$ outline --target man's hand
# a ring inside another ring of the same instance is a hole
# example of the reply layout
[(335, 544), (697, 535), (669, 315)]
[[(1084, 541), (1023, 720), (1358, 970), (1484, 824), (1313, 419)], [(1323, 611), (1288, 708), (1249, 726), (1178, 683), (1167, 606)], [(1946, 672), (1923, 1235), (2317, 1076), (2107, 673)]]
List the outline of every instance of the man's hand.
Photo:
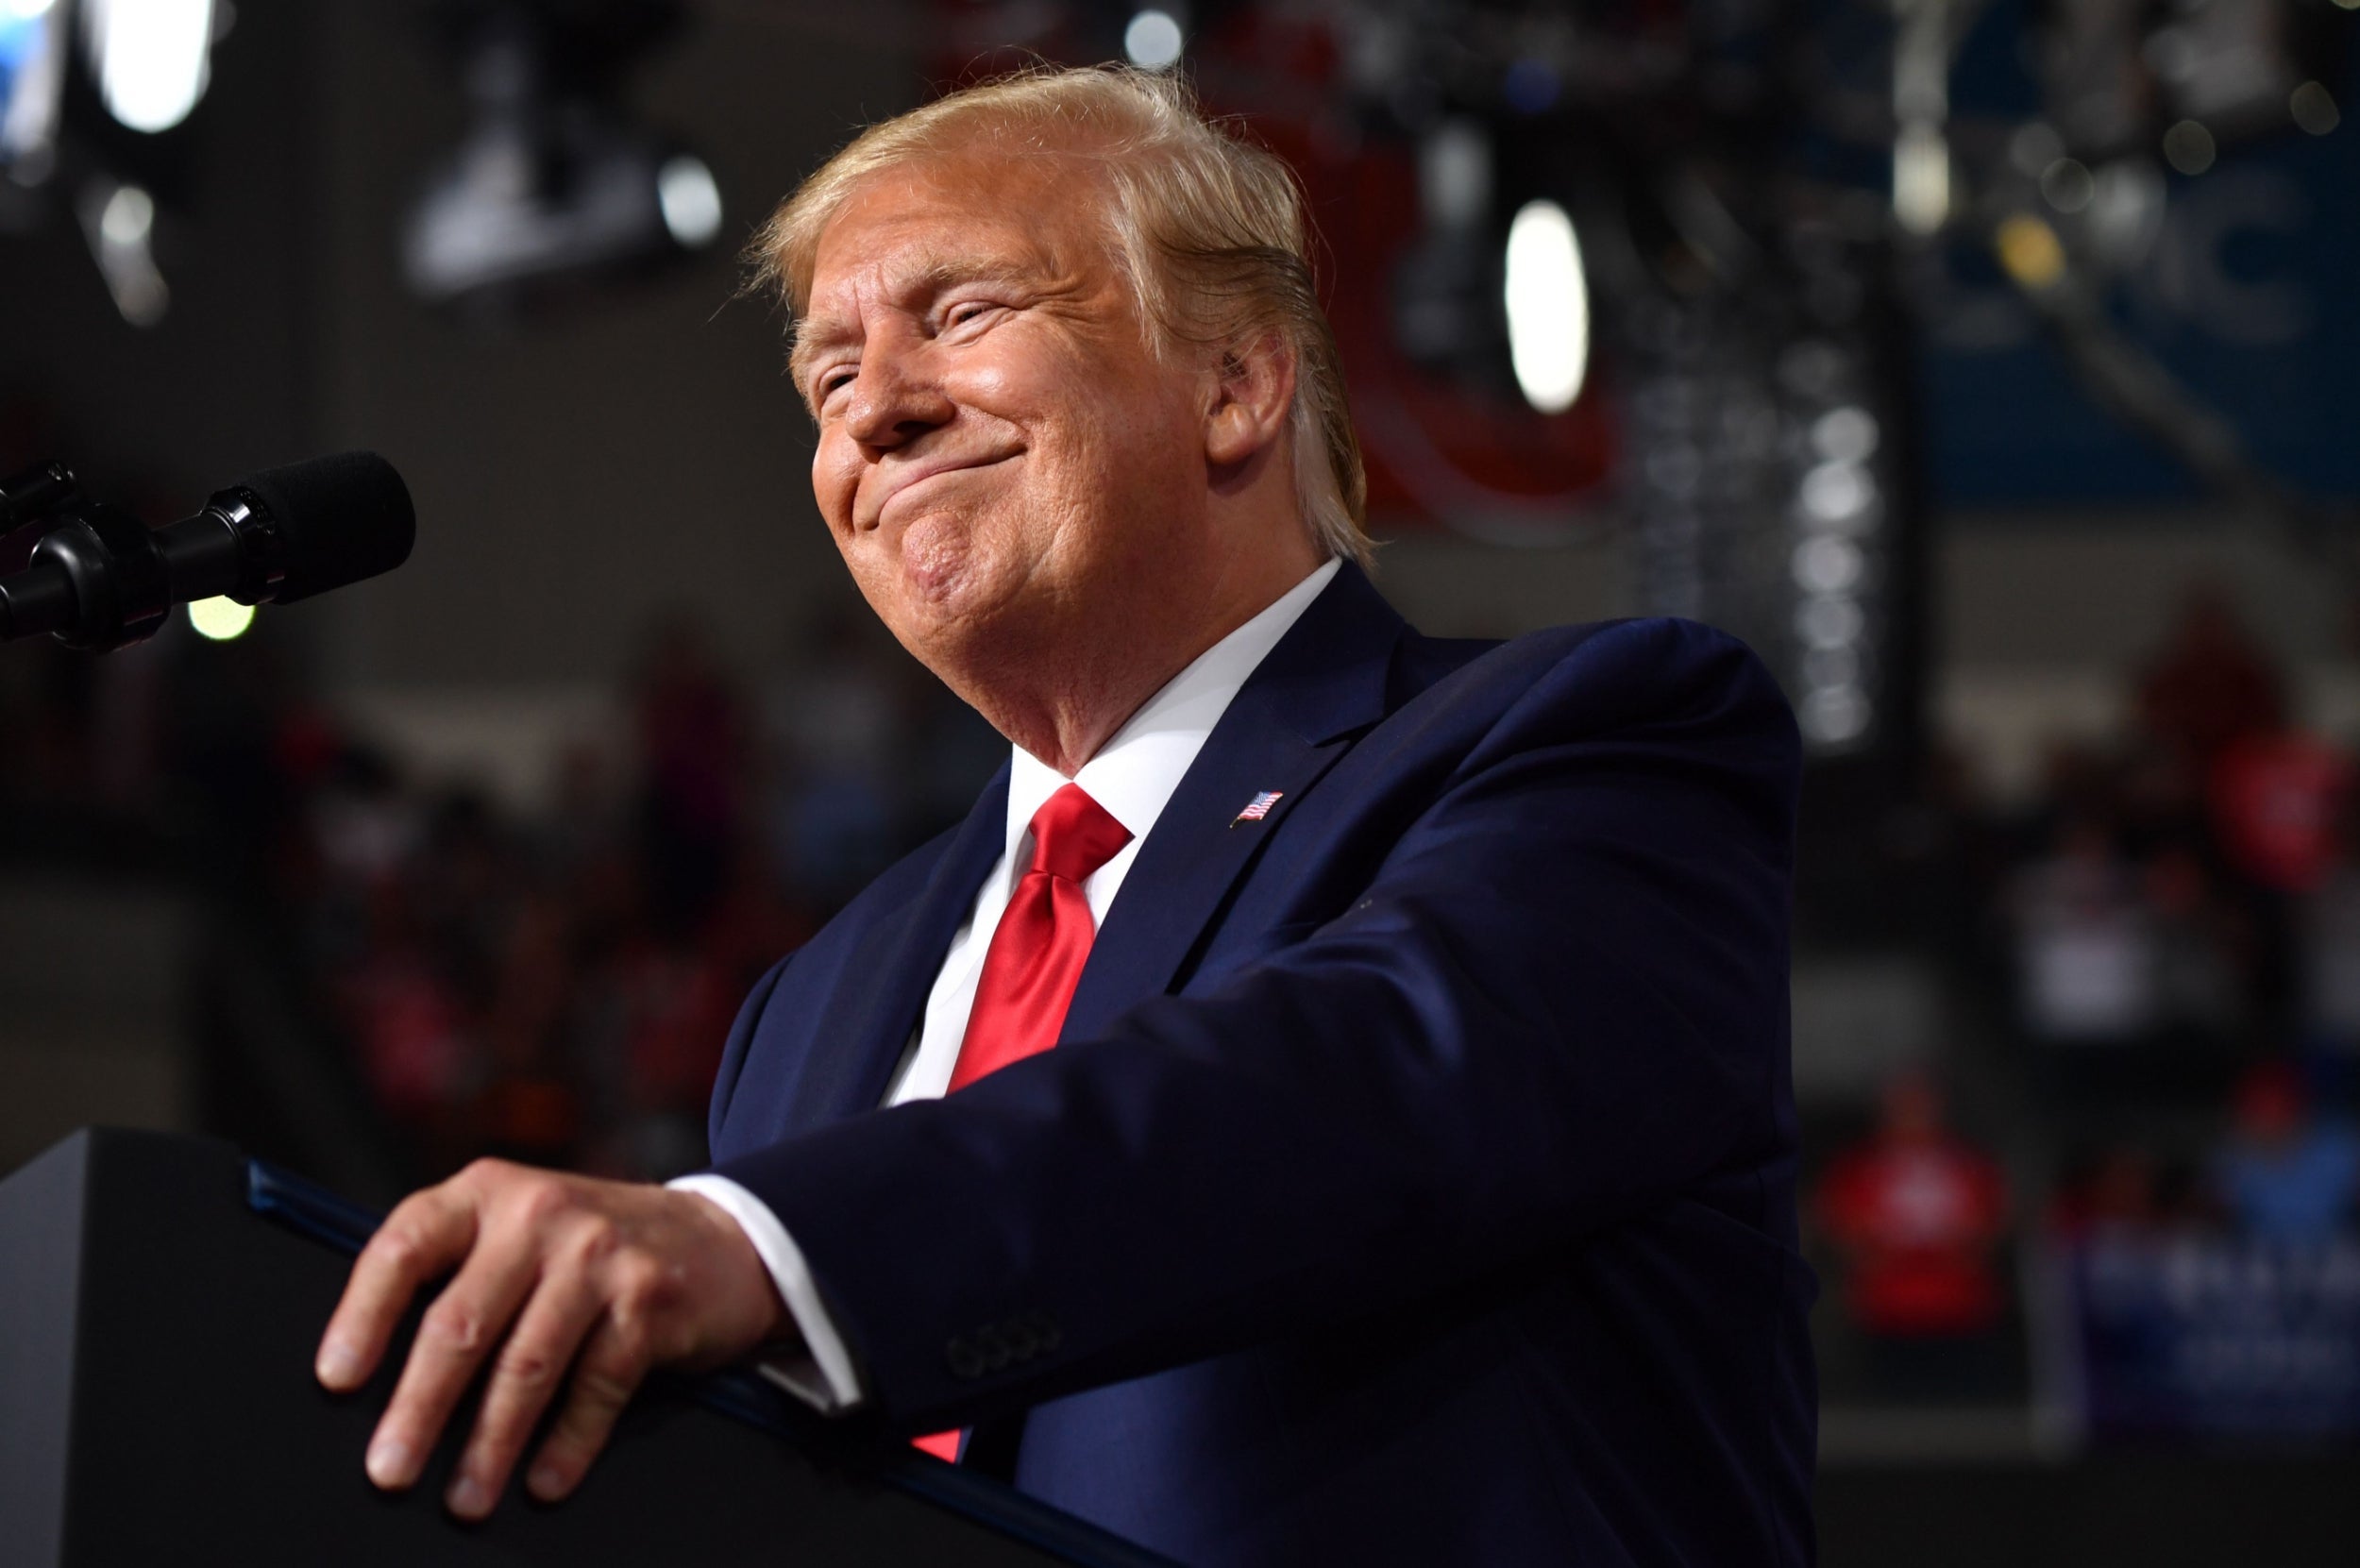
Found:
[(476, 1424), (445, 1499), (453, 1513), (478, 1519), (491, 1512), (533, 1427), (572, 1369), (568, 1395), (526, 1479), (534, 1497), (553, 1502), (578, 1485), (645, 1373), (656, 1365), (717, 1366), (792, 1325), (767, 1271), (738, 1225), (717, 1206), (695, 1193), (562, 1174), (485, 1159), (398, 1206), (361, 1254), (318, 1351), (316, 1375), (329, 1390), (351, 1391), (369, 1379), (416, 1290), (447, 1272), (458, 1271), (426, 1312), (396, 1389), (368, 1449), (365, 1468), (378, 1486), (395, 1491), (413, 1484), (460, 1397), (487, 1357), (493, 1364)]

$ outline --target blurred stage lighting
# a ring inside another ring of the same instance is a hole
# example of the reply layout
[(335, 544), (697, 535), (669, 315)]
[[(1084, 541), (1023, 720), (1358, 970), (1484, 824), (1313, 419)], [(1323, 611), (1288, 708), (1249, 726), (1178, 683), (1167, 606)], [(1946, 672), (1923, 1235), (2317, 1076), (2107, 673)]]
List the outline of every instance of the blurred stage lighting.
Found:
[(115, 119), (131, 129), (153, 134), (173, 128), (186, 118), (205, 93), (214, 23), (212, 0), (83, 0), (86, 42), (103, 102)]
[(0, 0), (0, 166), (16, 184), (32, 187), (44, 181), (54, 164), (54, 147), (66, 58), (61, 8), (52, 0)]
[(1797, 585), (1812, 595), (1836, 595), (1849, 592), (1860, 584), (1864, 563), (1860, 548), (1848, 540), (1825, 534), (1809, 538), (1795, 548), (1793, 571)]
[(709, 167), (699, 158), (683, 154), (667, 160), (658, 172), (657, 187), (659, 206), (666, 228), (681, 245), (699, 249), (712, 242), (721, 228), (723, 209), (717, 185)]
[(2028, 213), (2015, 213), (2002, 221), (1996, 231), (1996, 251), (2004, 269), (2019, 285), (2037, 294), (2062, 282), (2066, 269), (2066, 256), (2056, 231), (2048, 223)]
[(1877, 452), (1882, 432), (1874, 413), (1859, 406), (1844, 406), (1830, 410), (1816, 420), (1812, 427), (1811, 440), (1813, 450), (1827, 464), (1863, 464)]
[(1504, 293), (1511, 362), (1519, 388), (1535, 411), (1551, 414), (1564, 412), (1577, 400), (1586, 378), (1590, 352), (1590, 306), (1580, 247), (1571, 218), (1553, 201), (1536, 200), (1523, 205), (1510, 224), (1506, 246)]
[(654, 146), (624, 126), (572, 122), (565, 127), (562, 177), (549, 177), (551, 160), (512, 127), (493, 126), (471, 138), (413, 210), (404, 243), (405, 274), (414, 294), (434, 304), (453, 304), (489, 298), (572, 277), (629, 272), (709, 244), (722, 228), (721, 198), (708, 168), (692, 158), (662, 159)]
[(1797, 709), (1797, 725), (1807, 738), (1827, 747), (1839, 747), (1856, 740), (1867, 730), (1874, 712), (1864, 693), (1848, 679), (1807, 690)]
[(1180, 20), (1163, 9), (1146, 8), (1134, 15), (1124, 30), (1123, 46), (1128, 62), (1142, 70), (1162, 71), (1178, 63), (1186, 42)]
[(1858, 330), (1797, 344), (1788, 350), (1778, 372), (1797, 440), (1789, 571), (1793, 594), (1783, 648), (1762, 628), (1795, 700), (1797, 723), (1813, 756), (1860, 754), (1894, 740), (1891, 731), (1910, 679), (1906, 654), (1895, 642), (1895, 616), (1904, 615), (1909, 590), (1896, 531), (1907, 529), (1884, 424), (1874, 406), (1880, 384), (1873, 336)]
[(2305, 132), (2314, 136), (2324, 136), (2333, 132), (2340, 122), (2340, 111), (2331, 92), (2318, 81), (2305, 81), (2290, 95), (2289, 111), (2296, 124)]
[(143, 186), (102, 178), (88, 182), (76, 205), (92, 255), (123, 320), (135, 327), (154, 327), (162, 321), (169, 306), (170, 289), (154, 261), (152, 244), (156, 215), (154, 199)]
[(2183, 120), (2170, 127), (2164, 136), (2163, 146), (2166, 160), (2181, 174), (2192, 177), (2203, 174), (2213, 166), (2217, 155), (2215, 138), (2205, 126), (2193, 120)]
[(1865, 616), (1857, 600), (1844, 597), (1821, 596), (1804, 599), (1796, 608), (1795, 632), (1807, 650), (1847, 649), (1860, 640), (1865, 630)]
[(1874, 482), (1864, 468), (1848, 460), (1822, 463), (1806, 472), (1799, 488), (1799, 503), (1814, 521), (1830, 526), (1856, 524), (1873, 506), (1877, 498)]
[(614, 69), (585, 70), (582, 59), (629, 59), (644, 49), (644, 34), (568, 34), (561, 12), (492, 5), (458, 43), (459, 62), (470, 103), (470, 123), (458, 149), (430, 178), (409, 217), (403, 239), (403, 269), (412, 293), (434, 305), (499, 310), (565, 282), (646, 272), (714, 243), (724, 226), (724, 202), (710, 166), (635, 122), (613, 90)]
[(198, 634), (211, 641), (229, 641), (240, 637), (252, 626), (257, 613), (255, 607), (226, 598), (211, 598), (192, 602), (186, 607), (190, 625)]
[(1937, 126), (1914, 122), (1903, 127), (1894, 145), (1892, 203), (1896, 220), (1907, 232), (1924, 237), (1940, 231), (1951, 211), (1951, 155), (1947, 139)]
[(624, 100), (623, 81), (681, 22), (676, 0), (600, 0), (598, 6), (566, 0), (452, 0), (433, 14), (467, 102), (467, 130), (425, 183), (401, 235), (401, 268), (413, 296), (478, 316), (502, 316), (557, 292), (652, 272), (716, 241), (726, 218), (722, 192), (705, 161), (640, 122)]
[(2051, 162), (2041, 176), (2039, 183), (2043, 194), (2052, 208), (2063, 213), (2078, 213), (2088, 208), (2095, 196), (2096, 185), (2094, 177), (2086, 165), (2072, 158), (2060, 158)]

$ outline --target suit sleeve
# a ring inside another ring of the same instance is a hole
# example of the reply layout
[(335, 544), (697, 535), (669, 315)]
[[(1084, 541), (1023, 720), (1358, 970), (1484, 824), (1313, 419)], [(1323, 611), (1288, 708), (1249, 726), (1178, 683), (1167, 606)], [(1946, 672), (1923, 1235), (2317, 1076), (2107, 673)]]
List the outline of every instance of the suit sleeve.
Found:
[(864, 1366), (875, 1411), (901, 1431), (963, 1425), (1075, 1390), (1411, 1304), (1758, 1165), (1789, 1136), (1777, 1124), (1786, 1059), (1787, 926), (1796, 746), (1787, 707), (1757, 662), (1731, 641), (1680, 623), (1638, 622), (1599, 634), (1530, 673), (1523, 694), (1400, 801), (1400, 830), (1342, 914), (1202, 990), (1148, 1000), (1104, 1036), (1024, 1060), (950, 1098), (862, 1117), (716, 1167), (767, 1203), (802, 1248)]
[(728, 1113), (762, 1016), (796, 955), (791, 953), (775, 963), (754, 985), (736, 1015), (724, 1047), (708, 1112), (708, 1144), (718, 1146)]

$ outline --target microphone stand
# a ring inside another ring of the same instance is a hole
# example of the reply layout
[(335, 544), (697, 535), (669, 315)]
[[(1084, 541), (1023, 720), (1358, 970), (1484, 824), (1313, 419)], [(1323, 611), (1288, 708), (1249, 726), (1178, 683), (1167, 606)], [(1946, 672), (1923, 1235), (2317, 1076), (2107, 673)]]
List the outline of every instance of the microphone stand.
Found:
[(70, 468), (52, 461), (0, 486), (0, 516), (9, 533), (30, 525), (42, 529), (25, 571), (0, 580), (0, 641), (42, 626), (54, 626), (59, 642), (80, 650), (102, 653), (143, 640), (158, 629), (172, 605), (165, 563), (147, 528), (120, 509), (83, 498)]
[(0, 578), (0, 641), (51, 630), (70, 649), (104, 653), (153, 635), (175, 604), (225, 596), (246, 605), (291, 602), (391, 570), (408, 558), (414, 537), (414, 513), (407, 488), (392, 466), (375, 453), (352, 450), (259, 472), (213, 494), (196, 514), (152, 530), (118, 508), (85, 500), (69, 469), (52, 462), (0, 487), (0, 526), (42, 530), (25, 569)]
[(25, 570), (0, 579), (0, 642), (49, 627), (63, 645), (88, 653), (111, 651), (145, 640), (160, 628), (173, 605), (169, 565), (153, 531), (119, 508), (84, 498), (69, 467), (52, 461), (0, 485), (0, 535), (32, 527), (42, 530)]

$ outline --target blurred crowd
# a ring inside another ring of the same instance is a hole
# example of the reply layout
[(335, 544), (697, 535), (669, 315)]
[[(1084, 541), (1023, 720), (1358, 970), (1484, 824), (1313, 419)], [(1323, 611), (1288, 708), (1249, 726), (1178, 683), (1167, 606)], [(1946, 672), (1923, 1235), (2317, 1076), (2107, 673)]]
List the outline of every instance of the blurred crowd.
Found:
[[(1812, 1214), (1836, 1311), (1836, 1352), (1868, 1397), (1965, 1401), (2019, 1396), (2028, 1379), (2043, 1270), (2065, 1282), (2048, 1307), (2069, 1316), (2090, 1306), (2075, 1271), (2087, 1254), (2104, 1252), (2117, 1285), (2132, 1256), (2159, 1281), (2141, 1334), (2149, 1350), (2169, 1339), (2170, 1271), (2186, 1276), (2200, 1254), (2263, 1292), (2282, 1288), (2267, 1258), (2331, 1257), (2332, 1313), (2360, 1312), (2360, 1279), (2346, 1281), (2360, 1223), (2360, 1142), (2352, 1119), (2360, 1045), (2360, 835), (2351, 752), (2300, 720), (2288, 679), (2217, 591), (2193, 592), (2159, 649), (2126, 680), (2130, 723), (2108, 744), (2057, 744), (2032, 797), (2001, 806), (1979, 799), (1961, 758), (1937, 759), (1924, 932), (1945, 983), (1950, 1065), (1977, 1089), (1973, 1133), (1956, 1129), (1933, 1076), (1913, 1069), (1887, 1082), (1866, 1129), (1821, 1149)], [(2208, 1307), (2253, 1325), (2285, 1313), (2231, 1290)], [(2338, 1327), (2337, 1377), (2360, 1390), (2360, 1339)]]
[(1003, 745), (885, 640), (848, 615), (760, 680), (732, 671), (692, 620), (671, 622), (649, 635), (606, 732), (569, 742), (542, 798), (524, 810), (473, 785), (415, 778), (389, 749), (305, 695), (284, 649), (263, 636), (209, 646), (178, 629), (155, 644), (96, 663), (35, 646), (0, 667), (0, 808), (16, 827), (9, 849), (35, 855), (76, 840), (98, 855), (183, 865), (216, 919), (249, 922), (282, 955), (301, 1009), (338, 1041), (413, 1178), (431, 1178), (483, 1152), (630, 1177), (666, 1176), (702, 1162), (709, 1089), (736, 1007), (763, 971), (892, 860), (963, 815)]
[[(2286, 678), (2217, 593), (2200, 591), (2189, 599), (2166, 643), (2133, 679), (2132, 728), (2115, 748), (2059, 747), (2038, 801), (2011, 823), (1991, 914), (2004, 943), (2014, 1020), (2034, 1083), (2070, 1135), (2060, 1212), (2083, 1215), (2202, 1206), (2258, 1234), (2287, 1234), (2290, 1186), (2320, 1189), (2302, 1204), (2308, 1235), (2352, 1223), (2355, 1171), (2346, 1125), (2360, 1052), (2360, 857), (2352, 756), (2341, 742), (2299, 721)], [(2115, 1128), (2162, 1129), (2161, 1138), (2110, 1138)], [(2200, 1133), (2196, 1146), (2170, 1138), (2179, 1126)]]
[[(1841, 1395), (1880, 1402), (1965, 1404), (2015, 1402), (2029, 1393), (2034, 1334), (2070, 1342), (2100, 1307), (2079, 1284), (2087, 1262), (2099, 1258), (2116, 1287), (2135, 1272), (2164, 1307), (2149, 1312), (2148, 1340), (2204, 1332), (2216, 1352), (2224, 1339), (2247, 1338), (2265, 1355), (2285, 1329), (2284, 1273), (2307, 1269), (2332, 1295), (2334, 1373), (2346, 1395), (2360, 1392), (2360, 1138), (2339, 1107), (2322, 1107), (2295, 1065), (2270, 1060), (2247, 1070), (2223, 1114), (2194, 1138), (2170, 1128), (2069, 1155), (2043, 1198), (2020, 1204), (1999, 1152), (1953, 1127), (1935, 1082), (1913, 1071), (1887, 1083), (1872, 1128), (1824, 1161), (1810, 1213), (1840, 1324), (1831, 1334), (1832, 1385)], [(2226, 1281), (2204, 1308), (2232, 1322), (2171, 1323), (2187, 1312), (2187, 1279), (2201, 1273)], [(2048, 1301), (2027, 1277), (2047, 1272)]]
[(2132, 1071), (2151, 1079), (2157, 1054), (2196, 1058), (2194, 1076), (2217, 1081), (2221, 1064), (2292, 1054), (2340, 1082), (2360, 1046), (2360, 842), (2351, 831), (2352, 758), (2338, 743), (2294, 721), (2284, 678), (2216, 594), (2192, 598), (2169, 643), (2136, 679), (2133, 731), (2118, 749), (2059, 748), (2036, 810), (2019, 827), (2020, 854), (2005, 896), (2025, 1033), (2081, 1063), (2105, 1062), (2108, 1048), (2143, 1046)]

